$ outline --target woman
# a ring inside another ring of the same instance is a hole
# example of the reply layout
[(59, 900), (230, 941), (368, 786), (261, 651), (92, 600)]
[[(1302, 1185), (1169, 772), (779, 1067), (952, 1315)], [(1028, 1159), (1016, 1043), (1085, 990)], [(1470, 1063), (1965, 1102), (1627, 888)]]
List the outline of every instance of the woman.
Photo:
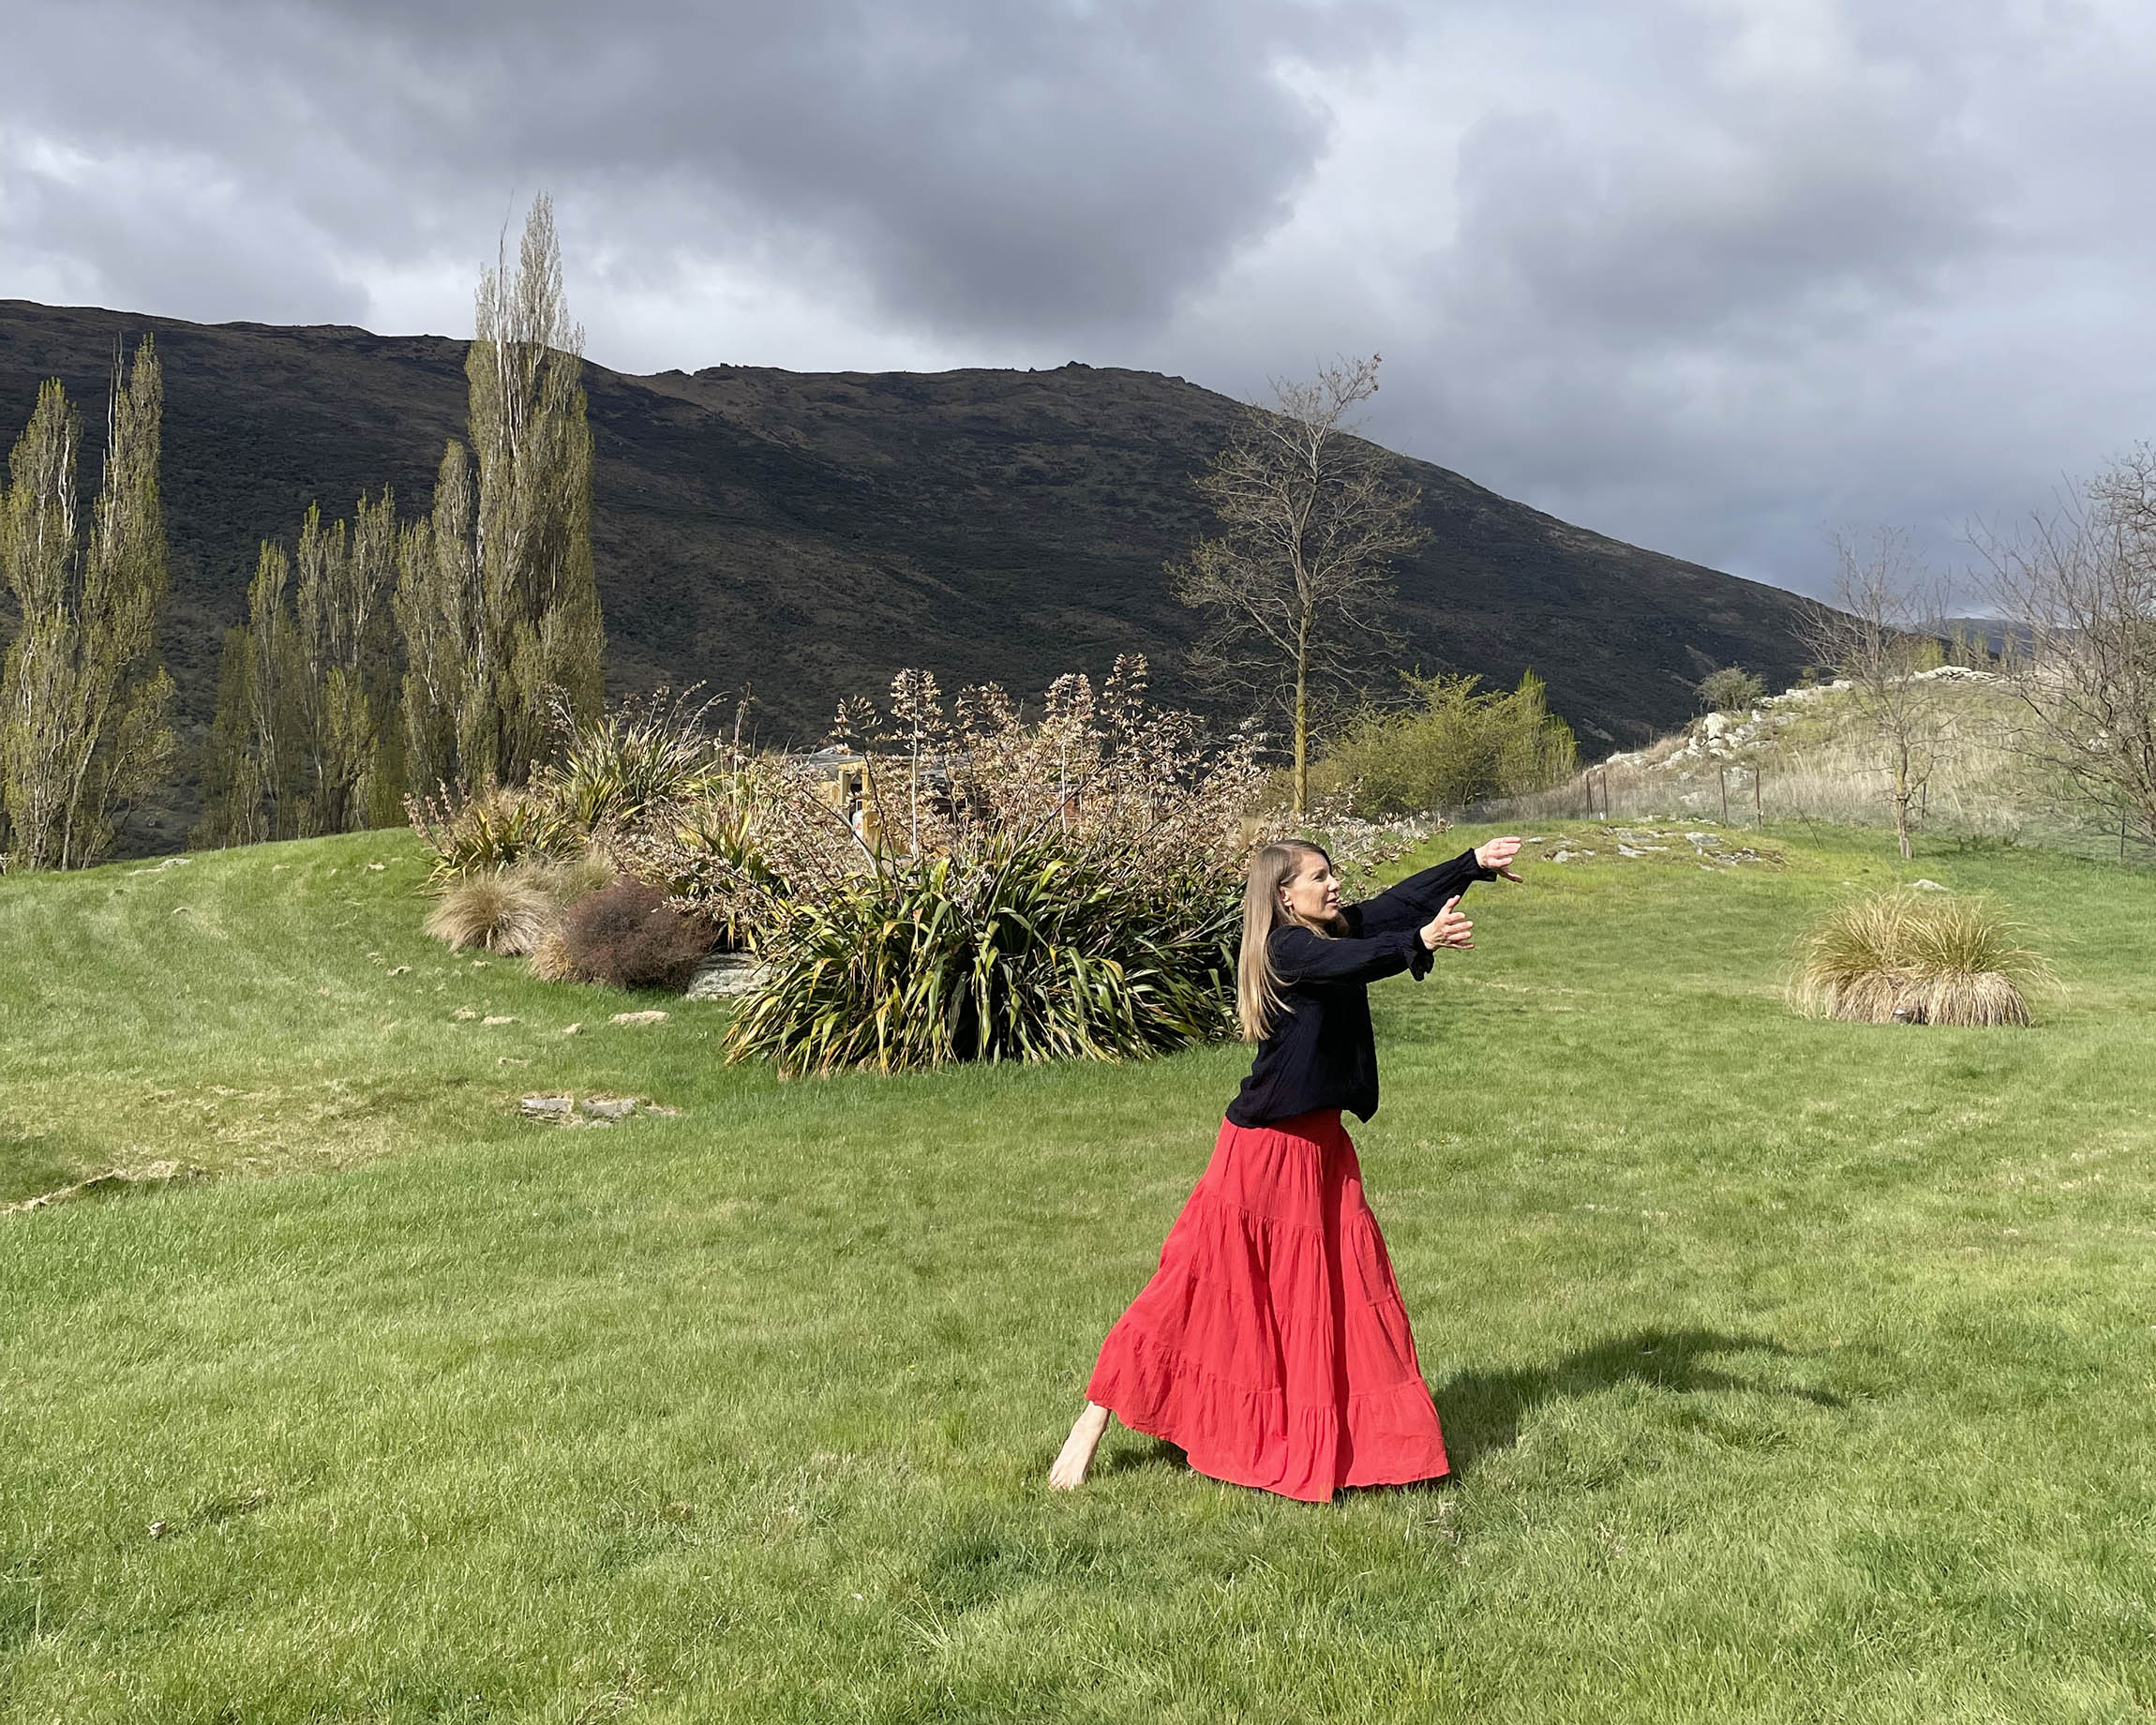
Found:
[(1438, 1418), (1420, 1372), (1405, 1311), (1375, 1219), (1364, 1200), (1355, 1148), (1340, 1123), (1342, 1108), (1368, 1121), (1378, 1105), (1378, 1081), (1366, 984), (1406, 969), (1419, 981), (1439, 948), (1470, 948), (1473, 924), (1456, 908), (1474, 880), (1520, 878), (1510, 867), (1520, 841), (1505, 836), (1422, 873), (1365, 903), (1342, 908), (1330, 858), (1318, 846), (1298, 842), (1265, 846), (1250, 864), (1238, 974), (1238, 1012), (1246, 1038), (1259, 1043), (1252, 1069), (1227, 1112), (1212, 1160), (1164, 1243), (1159, 1269), (1108, 1335), (1087, 1388), (1088, 1400), (1049, 1476), (1052, 1489), (1082, 1485), (1110, 1418), (1178, 1446), (1197, 1472), (1310, 1502), (1327, 1502), (1340, 1487), (1407, 1483), (1448, 1471)]

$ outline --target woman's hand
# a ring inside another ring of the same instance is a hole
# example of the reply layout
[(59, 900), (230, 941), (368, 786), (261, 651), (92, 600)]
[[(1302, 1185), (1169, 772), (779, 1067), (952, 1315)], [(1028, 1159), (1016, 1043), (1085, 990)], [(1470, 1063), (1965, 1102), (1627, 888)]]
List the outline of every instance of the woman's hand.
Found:
[(1445, 947), (1461, 950), (1473, 947), (1472, 922), (1455, 908), (1460, 901), (1457, 895), (1445, 902), (1434, 918), (1418, 931), (1426, 949), (1433, 952)]
[(1522, 878), (1509, 866), (1520, 848), (1521, 841), (1516, 836), (1505, 836), (1491, 840), (1475, 849), (1474, 854), (1478, 867), (1494, 872), (1501, 878), (1519, 883)]

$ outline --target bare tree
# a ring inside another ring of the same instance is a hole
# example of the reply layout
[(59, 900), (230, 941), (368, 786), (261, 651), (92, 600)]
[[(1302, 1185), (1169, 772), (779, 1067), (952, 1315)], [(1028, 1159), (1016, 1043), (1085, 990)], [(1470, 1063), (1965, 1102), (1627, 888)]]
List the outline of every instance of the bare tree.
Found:
[(2080, 497), (2052, 517), (2037, 518), (2016, 535), (1981, 534), (1977, 546), (1990, 571), (1992, 597), (2008, 621), (2008, 669), (2027, 718), (2022, 741), (2074, 801), (2097, 810), (2144, 845), (2156, 845), (2156, 450), (2144, 444), (2098, 475)]
[(1211, 614), (1194, 659), (1219, 682), (1252, 692), (1288, 724), (1293, 747), (1295, 811), (1306, 812), (1310, 746), (1318, 698), (1348, 682), (1372, 652), (1395, 641), (1381, 621), (1393, 592), (1388, 566), (1428, 536), (1412, 519), (1417, 492), (1392, 480), (1385, 452), (1351, 432), (1348, 415), (1376, 392), (1379, 355), (1322, 369), (1310, 382), (1274, 381), (1275, 407), (1250, 409), (1230, 442), (1196, 483), (1224, 529), (1169, 571), (1180, 602)]
[(1838, 566), (1830, 608), (1809, 608), (1800, 627), (1804, 644), (1819, 663), (1850, 683), (1850, 707), (1889, 782), (1888, 793), (1900, 856), (1911, 857), (1910, 819), (1941, 752), (1946, 728), (1935, 683), (1919, 674), (1943, 662), (1935, 624), (1946, 609), (1943, 585), (1923, 566), (1904, 532), (1884, 529), (1863, 547), (1840, 534), (1833, 540)]

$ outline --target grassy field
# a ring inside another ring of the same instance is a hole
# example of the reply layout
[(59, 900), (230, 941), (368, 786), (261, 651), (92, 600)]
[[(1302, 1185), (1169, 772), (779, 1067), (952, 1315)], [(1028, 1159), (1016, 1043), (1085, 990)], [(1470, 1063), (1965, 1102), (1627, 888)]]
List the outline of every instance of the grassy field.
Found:
[[(116, 1168), (138, 1178), (106, 1194), (0, 1216), (0, 1718), (45, 1721), (766, 1720), (2144, 1720), (2156, 1711), (2156, 1215), (2150, 1208), (2156, 1040), (2149, 878), (2041, 852), (1929, 848), (1903, 871), (1879, 834), (1769, 832), (1782, 862), (1703, 869), (1685, 845), (1634, 860), (1569, 827), (1595, 854), (1474, 895), (1481, 946), (1376, 992), (1387, 1101), (1358, 1141), (1457, 1463), (1453, 1481), (1306, 1508), (1191, 1478), (1164, 1447), (1117, 1432), (1085, 1493), (1055, 1499), (1041, 1483), (1103, 1330), (1146, 1275), (1244, 1064), (1233, 1048), (1158, 1063), (791, 1084), (717, 1061), (720, 1009), (682, 1004), (644, 1030), (606, 1022), (633, 1001), (456, 960), (419, 937), (414, 848), (387, 834), (204, 856), (184, 866), (0, 883), (0, 1203)], [(1919, 876), (1999, 894), (2067, 981), (2034, 1030), (1982, 1032), (1809, 1024), (1788, 1015), (1780, 986), (1798, 927), (1849, 886)], [(682, 1112), (578, 1132), (522, 1121), (515, 1099), (538, 1089), (634, 1093)]]

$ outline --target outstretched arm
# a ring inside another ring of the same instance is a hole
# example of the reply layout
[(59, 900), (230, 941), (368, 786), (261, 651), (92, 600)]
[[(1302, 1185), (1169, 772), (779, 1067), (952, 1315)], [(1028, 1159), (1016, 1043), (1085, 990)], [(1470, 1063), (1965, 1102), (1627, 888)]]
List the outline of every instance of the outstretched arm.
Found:
[(1509, 867), (1520, 848), (1519, 838), (1501, 837), (1415, 875), (1365, 902), (1343, 908), (1342, 913), (1355, 934), (1366, 938), (1399, 929), (1417, 927), (1430, 920), (1446, 902), (1461, 897), (1475, 881), (1503, 878), (1518, 882), (1520, 877)]
[(1293, 926), (1276, 930), (1271, 940), (1271, 956), (1280, 982), (1287, 987), (1301, 983), (1367, 983), (1407, 970), (1419, 978), (1430, 967), (1430, 949), (1417, 929), (1396, 929), (1372, 938), (1325, 938), (1307, 928)]

